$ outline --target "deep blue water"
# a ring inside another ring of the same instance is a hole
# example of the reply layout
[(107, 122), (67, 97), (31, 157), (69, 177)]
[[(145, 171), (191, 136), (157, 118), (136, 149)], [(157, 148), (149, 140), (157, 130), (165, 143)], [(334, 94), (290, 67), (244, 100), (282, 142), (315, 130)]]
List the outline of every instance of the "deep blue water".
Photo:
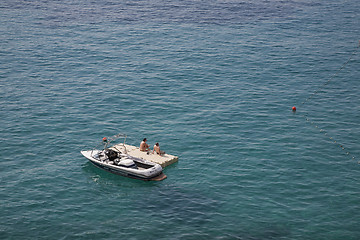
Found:
[[(158, 0), (136, 1), (49, 1), (22, 1), (4, 0), (0, 5), (0, 127), (1, 133), (0, 150), (0, 239), (293, 239), (360, 239), (359, 221), (360, 217), (360, 145), (360, 52), (356, 51), (360, 38), (360, 1), (341, 1), (246, 1), (226, 0), (194, 1)], [(143, 137), (147, 137), (151, 145), (158, 141), (165, 152), (179, 156), (179, 162), (163, 170), (169, 178), (160, 182), (144, 182), (110, 174), (94, 167), (80, 154), (80, 150), (97, 145), (105, 135), (109, 137), (120, 132), (128, 134), (128, 144), (138, 145)], [(291, 111), (292, 105), (297, 107), (296, 114)], [(350, 61), (338, 72), (351, 56)]]

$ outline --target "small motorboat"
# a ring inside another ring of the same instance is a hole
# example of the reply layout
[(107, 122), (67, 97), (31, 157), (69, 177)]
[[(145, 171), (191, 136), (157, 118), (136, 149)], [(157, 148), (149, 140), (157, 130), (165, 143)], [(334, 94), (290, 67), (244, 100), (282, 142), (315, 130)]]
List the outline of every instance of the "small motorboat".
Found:
[[(81, 154), (88, 159), (91, 163), (100, 168), (112, 173), (132, 178), (150, 181), (158, 181), (162, 180), (166, 178), (162, 171), (162, 167), (158, 164), (139, 158), (133, 157), (126, 153), (126, 148), (122, 151), (115, 147), (108, 147), (110, 142), (104, 137), (103, 141), (105, 145), (102, 150), (97, 149), (89, 150), (85, 150), (81, 151)], [(127, 136), (119, 134), (114, 136), (115, 138)], [(113, 141), (114, 139), (110, 140)]]

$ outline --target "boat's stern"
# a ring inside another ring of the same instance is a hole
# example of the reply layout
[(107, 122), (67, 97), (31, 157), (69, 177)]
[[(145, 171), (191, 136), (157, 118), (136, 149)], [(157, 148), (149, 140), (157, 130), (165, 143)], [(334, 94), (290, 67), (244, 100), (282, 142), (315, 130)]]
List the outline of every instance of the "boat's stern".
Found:
[(162, 172), (160, 172), (162, 173), (157, 176), (150, 179), (148, 180), (151, 181), (161, 181), (167, 178), (167, 176)]
[[(142, 172), (143, 177), (149, 180), (151, 180), (162, 174), (163, 168), (162, 169), (161, 165), (154, 163), (156, 164), (152, 163), (155, 164), (150, 168), (147, 169), (143, 171)], [(164, 180), (166, 177), (164, 174), (165, 177)]]

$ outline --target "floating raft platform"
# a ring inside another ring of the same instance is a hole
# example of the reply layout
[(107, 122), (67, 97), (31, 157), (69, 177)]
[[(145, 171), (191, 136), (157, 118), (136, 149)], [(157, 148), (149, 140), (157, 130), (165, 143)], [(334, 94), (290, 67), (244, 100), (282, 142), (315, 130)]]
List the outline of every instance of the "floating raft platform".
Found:
[(150, 151), (149, 153), (140, 151), (139, 147), (134, 146), (126, 144), (118, 144), (113, 146), (114, 150), (117, 150), (125, 153), (130, 155), (131, 156), (143, 159), (152, 162), (160, 164), (163, 168), (172, 164), (178, 161), (178, 157), (173, 155), (167, 154), (159, 155)]

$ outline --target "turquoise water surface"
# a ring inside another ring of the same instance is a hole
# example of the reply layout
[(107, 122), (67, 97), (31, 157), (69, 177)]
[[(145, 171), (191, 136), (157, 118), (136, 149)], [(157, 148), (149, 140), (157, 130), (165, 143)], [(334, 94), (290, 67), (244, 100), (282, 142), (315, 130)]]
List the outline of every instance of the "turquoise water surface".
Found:
[[(0, 239), (237, 239), (252, 240), (275, 239), (360, 239), (360, 196), (359, 192), (360, 160), (360, 54), (357, 50), (360, 38), (360, 1), (341, 1), (256, 1), (216, 0), (202, 1), (156, 0), (124, 1), (110, 0), (88, 1), (4, 0), (0, 5), (0, 37), (1, 41), (0, 82), (1, 125), (0, 160)], [(158, 141), (163, 150), (179, 157), (179, 162), (168, 167), (164, 171), (168, 178), (160, 182), (145, 182), (114, 175), (93, 167), (79, 152), (97, 145), (103, 137), (120, 133), (128, 134), (127, 144), (138, 145), (145, 136), (151, 145)], [(297, 107), (296, 114), (290, 110), (293, 106)]]

